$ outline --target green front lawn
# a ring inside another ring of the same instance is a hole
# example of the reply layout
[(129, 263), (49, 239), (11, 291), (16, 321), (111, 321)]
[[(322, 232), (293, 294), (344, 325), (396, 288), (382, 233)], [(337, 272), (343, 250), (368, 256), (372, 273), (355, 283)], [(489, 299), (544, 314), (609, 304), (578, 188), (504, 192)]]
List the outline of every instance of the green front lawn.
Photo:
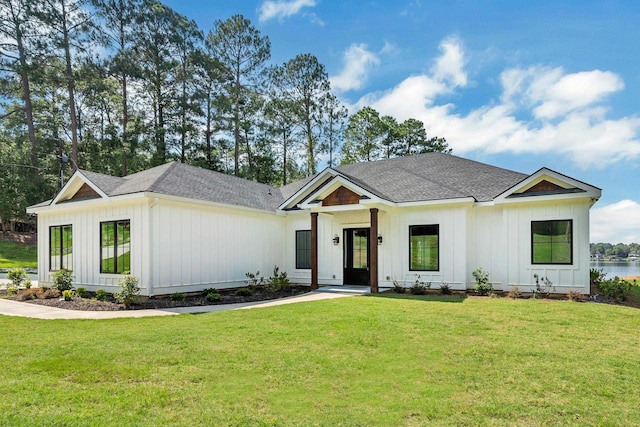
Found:
[(0, 240), (0, 268), (12, 268), (16, 267), (31, 268), (37, 268), (37, 244), (28, 244), (18, 243), (6, 240)]
[(531, 425), (640, 425), (640, 412), (638, 331), (640, 327), (640, 310), (626, 307), (562, 301), (518, 300), (479, 298), (440, 300), (425, 298), (386, 298), (381, 296), (348, 298), (260, 309), (170, 317), (108, 320), (46, 321), (0, 316), (0, 425), (89, 425), (148, 426), (167, 425), (302, 426)]

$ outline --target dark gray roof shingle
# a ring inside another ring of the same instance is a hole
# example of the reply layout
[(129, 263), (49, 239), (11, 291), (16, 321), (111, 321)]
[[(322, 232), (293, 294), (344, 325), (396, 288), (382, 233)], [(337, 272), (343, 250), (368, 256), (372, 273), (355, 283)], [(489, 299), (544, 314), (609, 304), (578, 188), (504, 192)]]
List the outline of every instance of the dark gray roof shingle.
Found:
[(447, 154), (437, 153), (424, 154), (378, 161), (339, 166), (336, 170), (359, 185), (384, 199), (394, 202), (428, 201), (472, 197), (478, 201), (489, 201), (527, 177), (528, 175)]
[[(478, 201), (489, 201), (527, 177), (527, 175), (443, 153), (429, 153), (420, 155), (363, 163), (340, 166), (334, 169), (350, 181), (381, 198), (393, 202), (432, 201), (471, 197)], [(109, 196), (114, 196), (144, 192), (161, 194), (269, 211), (273, 211), (313, 179), (309, 177), (278, 188), (225, 174), (180, 163), (172, 162), (121, 178), (88, 171), (78, 171)]]

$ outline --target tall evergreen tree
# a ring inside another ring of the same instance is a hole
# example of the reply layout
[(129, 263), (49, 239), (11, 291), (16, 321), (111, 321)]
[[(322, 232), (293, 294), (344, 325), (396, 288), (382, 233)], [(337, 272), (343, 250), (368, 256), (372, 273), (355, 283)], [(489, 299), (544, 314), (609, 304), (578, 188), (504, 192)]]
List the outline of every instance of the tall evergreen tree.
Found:
[(235, 15), (224, 21), (219, 20), (214, 23), (214, 29), (209, 32), (206, 42), (208, 51), (225, 67), (225, 83), (222, 88), (226, 101), (224, 105), (229, 125), (228, 130), (233, 133), (234, 149), (234, 175), (240, 175), (240, 151), (243, 145), (242, 137), (250, 132), (242, 129), (252, 125), (252, 111), (256, 111), (255, 106), (251, 105), (251, 101), (258, 99), (250, 94), (256, 92), (265, 67), (266, 62), (270, 57), (270, 42), (267, 36), (262, 36), (249, 20), (240, 15)]
[[(38, 162), (39, 156), (38, 145), (36, 139), (31, 88), (31, 73), (35, 64), (33, 64), (34, 48), (32, 41), (37, 36), (35, 20), (30, 6), (31, 2), (16, 0), (0, 0), (0, 37), (3, 41), (0, 45), (0, 71), (7, 74), (18, 76), (20, 83), (21, 108), (23, 112), (30, 145), (30, 156), (31, 170), (37, 180), (39, 173)], [(4, 116), (18, 111), (16, 108), (4, 113)], [(5, 92), (5, 96), (10, 95)]]
[(129, 159), (136, 151), (135, 136), (131, 134), (130, 123), (130, 109), (129, 84), (131, 79), (140, 76), (141, 72), (137, 63), (134, 49), (138, 40), (141, 36), (139, 29), (143, 14), (143, 0), (91, 0), (101, 21), (101, 25), (97, 33), (100, 43), (109, 49), (111, 54), (106, 63), (110, 74), (116, 78), (120, 85), (120, 100), (121, 104), (120, 121), (120, 159), (121, 166), (120, 173), (122, 176), (127, 175)]

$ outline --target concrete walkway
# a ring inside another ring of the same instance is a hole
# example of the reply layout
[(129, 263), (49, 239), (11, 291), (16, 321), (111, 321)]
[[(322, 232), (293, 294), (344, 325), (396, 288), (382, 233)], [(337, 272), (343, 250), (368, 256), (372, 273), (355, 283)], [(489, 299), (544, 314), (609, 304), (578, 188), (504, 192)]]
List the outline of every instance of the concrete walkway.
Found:
[(152, 316), (167, 316), (188, 313), (201, 313), (231, 310), (270, 307), (280, 305), (337, 298), (354, 296), (360, 293), (323, 291), (311, 292), (301, 295), (274, 300), (244, 303), (172, 308), (166, 309), (125, 310), (117, 311), (87, 311), (69, 310), (10, 300), (0, 299), (0, 315), (27, 317), (39, 319), (101, 319), (145, 317)]

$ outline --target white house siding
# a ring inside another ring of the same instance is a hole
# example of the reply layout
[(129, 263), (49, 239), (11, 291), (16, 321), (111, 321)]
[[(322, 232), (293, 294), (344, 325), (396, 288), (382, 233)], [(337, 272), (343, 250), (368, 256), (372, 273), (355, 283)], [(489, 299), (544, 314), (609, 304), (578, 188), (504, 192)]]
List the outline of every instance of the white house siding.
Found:
[(100, 222), (116, 220), (130, 220), (131, 228), (131, 274), (140, 278), (142, 284), (149, 278), (143, 268), (149, 261), (145, 256), (144, 246), (148, 243), (148, 230), (144, 227), (148, 207), (145, 199), (139, 198), (134, 200), (122, 201), (114, 201), (105, 203), (98, 200), (87, 202), (70, 202), (58, 205), (54, 212), (43, 211), (38, 213), (38, 230), (40, 230), (38, 242), (38, 278), (40, 285), (51, 286), (53, 282), (53, 272), (49, 272), (49, 227), (53, 226), (70, 224), (73, 228), (73, 274), (75, 287), (84, 287), (90, 290), (104, 289), (110, 292), (119, 289), (118, 280), (123, 276), (114, 274), (100, 274)]
[(206, 287), (225, 288), (243, 286), (247, 273), (259, 271), (265, 277), (270, 276), (275, 264), (281, 267), (285, 249), (285, 218), (280, 215), (235, 208), (190, 203), (190, 204), (161, 199), (150, 208), (151, 235), (150, 242), (151, 254), (150, 293), (156, 295), (200, 290)]
[[(468, 287), (472, 288), (474, 284), (472, 273), (476, 268), (481, 267), (490, 273), (490, 279), (495, 289), (507, 291), (517, 285), (523, 292), (532, 292), (535, 288), (534, 274), (548, 278), (553, 284), (552, 292), (565, 293), (571, 289), (579, 290), (585, 293), (589, 293), (589, 215), (590, 201), (585, 199), (572, 201), (554, 201), (511, 203), (495, 206), (478, 206), (469, 210), (468, 221), (469, 262), (467, 268)], [(573, 220), (573, 265), (535, 265), (531, 263), (531, 222), (539, 220)]]
[[(419, 275), (419, 280), (431, 283), (433, 288), (437, 288), (443, 283), (450, 285), (454, 289), (464, 289), (466, 273), (466, 216), (467, 204), (463, 205), (430, 205), (418, 207), (409, 207), (395, 208), (381, 214), (381, 221), (380, 232), (383, 236), (383, 243), (379, 248), (379, 274), (381, 287), (390, 287), (394, 279), (400, 281), (406, 286), (412, 286)], [(432, 225), (439, 224), (439, 271), (409, 271), (409, 225)]]
[(490, 279), (495, 289), (504, 289), (508, 282), (507, 241), (508, 232), (502, 207), (498, 206), (483, 206), (477, 205), (468, 209), (467, 223), (468, 239), (467, 251), (468, 255), (467, 272), (467, 288), (472, 289), (475, 283), (472, 274), (476, 269), (481, 268), (490, 274)]

